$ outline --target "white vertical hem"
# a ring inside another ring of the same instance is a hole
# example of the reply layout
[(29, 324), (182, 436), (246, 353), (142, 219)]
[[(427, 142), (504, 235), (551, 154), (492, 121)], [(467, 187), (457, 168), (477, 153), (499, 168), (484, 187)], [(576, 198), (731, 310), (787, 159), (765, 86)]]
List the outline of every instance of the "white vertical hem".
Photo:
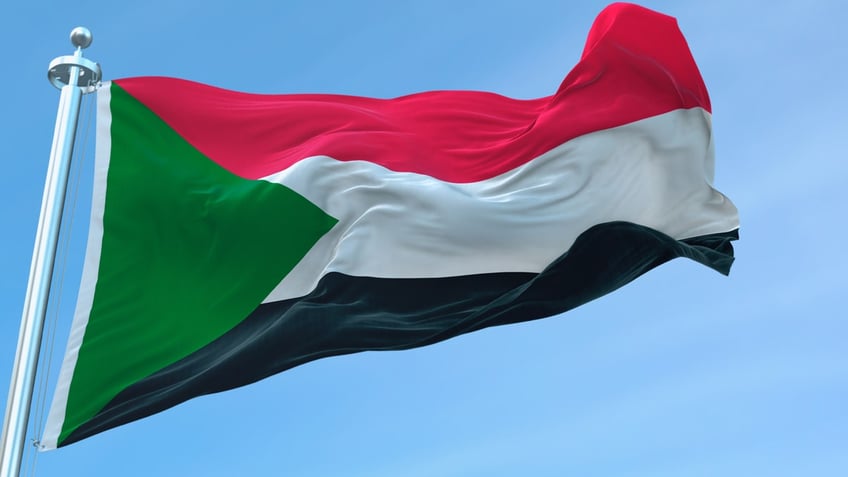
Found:
[(95, 286), (97, 282), (103, 233), (103, 221), (108, 171), (111, 148), (111, 114), (110, 110), (111, 82), (104, 82), (97, 92), (97, 110), (95, 162), (94, 179), (89, 233), (81, 283), (76, 308), (64, 359), (62, 365), (41, 443), (40, 450), (51, 450), (56, 448), (65, 419), (68, 398), (71, 382), (88, 321), (89, 315), (93, 302)]

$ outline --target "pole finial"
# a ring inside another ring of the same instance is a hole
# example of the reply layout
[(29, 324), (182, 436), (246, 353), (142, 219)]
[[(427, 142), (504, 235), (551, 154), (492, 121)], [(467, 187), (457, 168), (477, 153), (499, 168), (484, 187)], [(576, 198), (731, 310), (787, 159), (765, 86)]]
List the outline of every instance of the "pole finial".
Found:
[(93, 40), (93, 36), (90, 30), (82, 26), (78, 26), (71, 31), (70, 36), (71, 43), (76, 47), (81, 49), (85, 49), (91, 44)]
[(73, 29), (70, 34), (70, 39), (76, 50), (73, 55), (62, 56), (54, 59), (48, 66), (48, 79), (56, 88), (60, 89), (67, 85), (82, 88), (83, 93), (95, 92), (101, 78), (101, 68), (98, 64), (84, 57), (81, 51), (92, 44), (93, 36), (91, 31), (84, 27), (79, 26)]

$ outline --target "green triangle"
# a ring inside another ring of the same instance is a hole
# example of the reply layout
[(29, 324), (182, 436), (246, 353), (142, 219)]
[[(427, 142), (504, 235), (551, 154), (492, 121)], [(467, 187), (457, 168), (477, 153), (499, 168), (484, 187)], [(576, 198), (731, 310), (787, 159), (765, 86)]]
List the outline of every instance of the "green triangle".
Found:
[(251, 313), (337, 220), (295, 192), (279, 184), (242, 178), (230, 173), (199, 152), (141, 103), (113, 82), (111, 86), (111, 152), (107, 183), (100, 262), (92, 308), (71, 383), (60, 444), (75, 428), (92, 417), (127, 386), (183, 358), (226, 333)]

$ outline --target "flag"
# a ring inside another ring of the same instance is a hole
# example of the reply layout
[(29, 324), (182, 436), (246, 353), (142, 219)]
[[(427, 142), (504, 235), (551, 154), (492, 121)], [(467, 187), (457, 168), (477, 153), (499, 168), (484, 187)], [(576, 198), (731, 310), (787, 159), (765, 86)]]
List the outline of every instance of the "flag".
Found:
[(631, 4), (612, 4), (597, 17), (580, 60), (552, 96), (522, 101), (487, 92), (435, 91), (388, 99), (319, 94), (259, 95), (231, 91), (179, 79), (150, 77), (115, 80), (99, 88), (96, 160), (91, 225), (75, 318), (42, 443), (47, 449), (66, 445), (116, 426), (156, 413), (198, 396), (242, 386), (315, 359), (367, 350), (400, 350), (426, 345), (490, 326), (527, 321), (559, 314), (614, 290), (669, 259), (685, 256), (727, 275), (733, 260), (731, 241), (737, 238), (738, 218), (734, 204), (712, 187), (714, 163), (710, 100), (691, 53), (673, 18)]

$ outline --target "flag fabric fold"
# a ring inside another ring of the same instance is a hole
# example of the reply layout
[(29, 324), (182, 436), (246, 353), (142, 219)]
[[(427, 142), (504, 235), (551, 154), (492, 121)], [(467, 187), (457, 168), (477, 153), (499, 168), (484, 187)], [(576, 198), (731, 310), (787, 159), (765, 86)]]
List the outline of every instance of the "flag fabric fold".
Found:
[(435, 91), (388, 99), (319, 94), (261, 95), (236, 92), (172, 78), (148, 77), (114, 80), (98, 90), (98, 128), (92, 216), (82, 282), (67, 350), (42, 443), (46, 448), (59, 447), (161, 411), (192, 398), (244, 385), (316, 359), (368, 350), (400, 350), (426, 345), (487, 327), (554, 316), (612, 291), (668, 260), (684, 256), (727, 275), (739, 224), (735, 206), (713, 187), (714, 153), (709, 95), (675, 19), (631, 4), (613, 4), (603, 11), (592, 26), (583, 55), (552, 96), (522, 101), (484, 92)]

